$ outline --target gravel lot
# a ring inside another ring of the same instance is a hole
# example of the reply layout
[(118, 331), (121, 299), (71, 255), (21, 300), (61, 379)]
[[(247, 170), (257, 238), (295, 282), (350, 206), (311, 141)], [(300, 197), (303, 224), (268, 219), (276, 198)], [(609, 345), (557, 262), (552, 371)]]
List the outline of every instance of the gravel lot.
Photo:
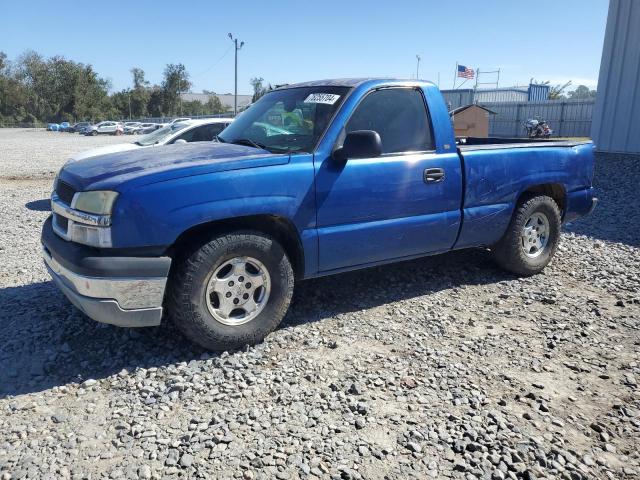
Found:
[[(46, 215), (52, 173), (72, 151), (94, 140), (70, 135), (18, 132), (14, 136), (0, 130), (2, 150), (13, 144), (0, 175), (0, 478), (243, 478), (490, 478), (640, 478), (640, 252), (639, 213), (640, 159), (600, 158), (595, 179), (602, 202), (592, 216), (567, 227), (557, 257), (544, 274), (522, 280), (495, 269), (485, 251), (467, 251), (300, 283), (284, 325), (258, 346), (216, 356), (193, 347), (168, 324), (154, 329), (128, 330), (94, 323), (75, 310), (51, 284), (39, 257), (39, 229)], [(41, 137), (56, 142), (43, 147)]]
[(76, 134), (53, 132), (49, 132), (43, 129), (18, 129), (0, 128), (0, 150), (2, 154), (0, 158), (0, 178), (9, 178), (16, 179), (46, 177), (51, 179), (64, 163), (74, 154), (93, 148), (109, 144), (131, 142), (136, 138), (132, 136), (113, 136), (109, 135), (87, 136)]

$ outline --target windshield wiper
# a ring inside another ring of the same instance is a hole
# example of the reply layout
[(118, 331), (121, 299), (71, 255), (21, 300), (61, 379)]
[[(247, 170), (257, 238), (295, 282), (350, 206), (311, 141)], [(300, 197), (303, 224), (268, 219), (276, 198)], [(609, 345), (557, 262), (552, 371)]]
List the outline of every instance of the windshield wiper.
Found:
[(268, 150), (265, 145), (254, 141), (248, 138), (239, 138), (241, 139), (236, 139), (228, 143), (250, 146), (256, 148)]

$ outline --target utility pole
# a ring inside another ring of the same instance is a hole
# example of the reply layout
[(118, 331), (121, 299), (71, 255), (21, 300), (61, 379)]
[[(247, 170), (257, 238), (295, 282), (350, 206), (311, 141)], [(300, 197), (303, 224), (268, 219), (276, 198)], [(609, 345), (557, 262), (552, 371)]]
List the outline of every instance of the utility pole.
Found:
[(234, 100), (234, 116), (238, 115), (237, 114), (237, 82), (238, 60), (238, 51), (243, 47), (244, 43), (242, 40), (238, 45), (238, 39), (233, 37), (232, 33), (228, 33), (228, 36), (235, 45), (235, 77)]
[(420, 79), (419, 78), (419, 66), (421, 58), (420, 56), (416, 54), (417, 63), (416, 70), (416, 80)]

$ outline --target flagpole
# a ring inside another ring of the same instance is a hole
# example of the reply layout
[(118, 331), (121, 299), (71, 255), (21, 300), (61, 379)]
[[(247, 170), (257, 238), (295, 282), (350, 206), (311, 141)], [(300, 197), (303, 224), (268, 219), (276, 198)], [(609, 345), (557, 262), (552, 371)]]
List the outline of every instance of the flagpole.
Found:
[(454, 72), (454, 76), (453, 85), (452, 89), (455, 89), (456, 77), (458, 69), (458, 62), (456, 62), (456, 64)]

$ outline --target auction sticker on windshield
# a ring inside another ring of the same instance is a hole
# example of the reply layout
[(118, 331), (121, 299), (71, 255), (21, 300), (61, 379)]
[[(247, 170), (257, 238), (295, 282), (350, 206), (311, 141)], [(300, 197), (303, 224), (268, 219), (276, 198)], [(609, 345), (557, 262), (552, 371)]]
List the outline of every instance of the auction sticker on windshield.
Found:
[(333, 105), (340, 97), (340, 95), (327, 93), (313, 93), (308, 95), (304, 101), (304, 103), (316, 103)]

